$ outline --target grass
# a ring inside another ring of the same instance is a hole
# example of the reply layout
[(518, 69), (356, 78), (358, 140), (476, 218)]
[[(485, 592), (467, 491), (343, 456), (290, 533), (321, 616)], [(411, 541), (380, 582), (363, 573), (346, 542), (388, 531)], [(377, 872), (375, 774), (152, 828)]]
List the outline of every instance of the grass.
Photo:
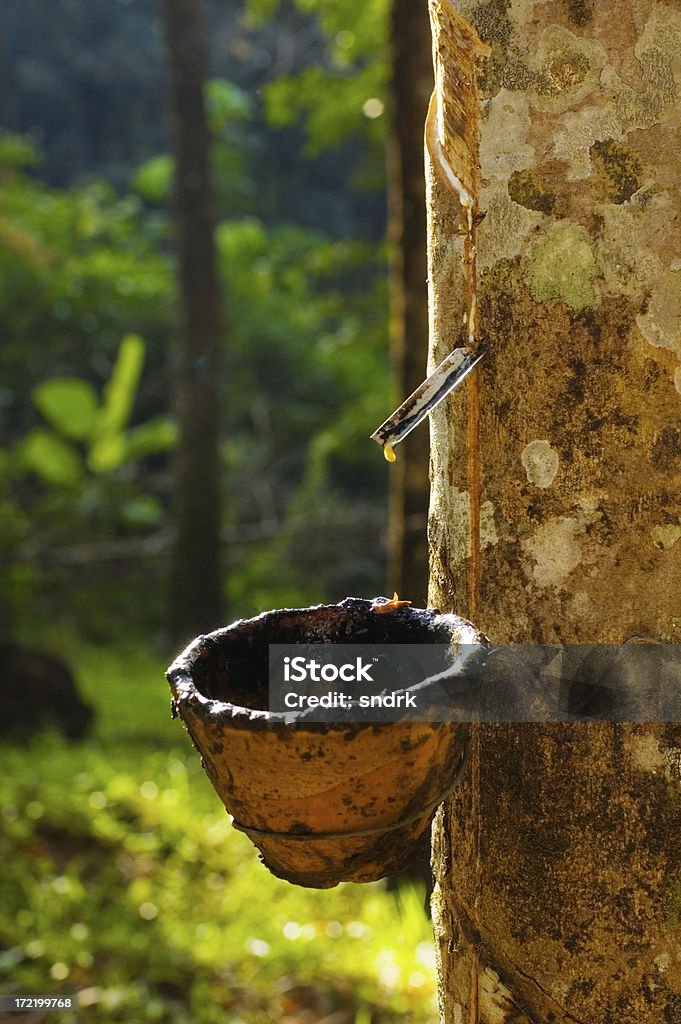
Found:
[[(78, 1024), (134, 1024), (144, 1021), (190, 1024), (435, 1024), (433, 942), (420, 888), (402, 888), (396, 897), (379, 883), (363, 886), (346, 884), (325, 892), (298, 888), (270, 876), (246, 837), (230, 829), (227, 817), (179, 723), (171, 721), (161, 662), (136, 646), (126, 652), (71, 644), (69, 653), (78, 670), (82, 693), (98, 708), (98, 719), (92, 738), (79, 745), (68, 744), (52, 733), (26, 744), (0, 747), (0, 858), (0, 992), (11, 994), (79, 994)], [(75, 1015), (55, 1010), (44, 1016), (51, 1024), (75, 1021)]]

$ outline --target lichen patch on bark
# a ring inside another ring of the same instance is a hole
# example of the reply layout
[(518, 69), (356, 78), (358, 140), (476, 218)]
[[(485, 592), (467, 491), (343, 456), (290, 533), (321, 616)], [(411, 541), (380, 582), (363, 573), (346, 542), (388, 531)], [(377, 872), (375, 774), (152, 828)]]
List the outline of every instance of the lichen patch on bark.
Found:
[(502, 88), (490, 101), (485, 113), (486, 130), (481, 143), (481, 161), (485, 168), (485, 176), (487, 180), (500, 180), (507, 181), (513, 173), (532, 166), (535, 161), (535, 149), (527, 143), (530, 127), (529, 99), (522, 94)]
[(480, 539), (481, 551), (499, 542), (499, 535), (497, 529), (495, 511), (492, 502), (488, 500), (482, 503), (480, 511)]
[(666, 763), (665, 751), (661, 745), (658, 737), (652, 734), (633, 733), (624, 737), (624, 748), (633, 765), (642, 770), (653, 773), (664, 770)]
[(535, 583), (540, 587), (561, 587), (571, 573), (581, 562), (583, 550), (583, 537), (586, 529), (576, 518), (560, 517), (547, 521), (539, 527), (531, 537), (522, 541), (522, 547), (530, 557), (531, 573)]
[(559, 114), (582, 103), (598, 86), (600, 74), (607, 61), (606, 51), (601, 43), (587, 38), (577, 36), (560, 25), (550, 25), (542, 34), (538, 47), (528, 63), (535, 76), (531, 102), (537, 109)]
[(550, 303), (562, 300), (572, 309), (579, 310), (594, 304), (596, 297), (594, 282), (598, 274), (598, 268), (592, 244), (583, 231), (571, 224), (558, 224), (547, 237), (535, 246), (529, 266), (528, 275), (533, 298), (538, 302)]
[(530, 441), (521, 452), (521, 461), (525, 470), (528, 481), (538, 487), (543, 488), (549, 487), (553, 482), (559, 469), (560, 461), (559, 453), (546, 439)]
[(635, 319), (642, 334), (651, 345), (668, 349), (681, 359), (681, 270), (668, 271), (653, 289), (646, 310)]
[[(604, 204), (600, 210), (602, 225), (596, 245), (597, 258), (601, 269), (603, 290), (610, 294), (626, 296), (640, 307), (663, 273), (663, 261), (648, 242), (651, 209), (644, 212), (639, 204), (630, 202), (622, 205)], [(663, 201), (658, 204), (664, 207), (664, 216), (666, 221), (672, 212), (668, 203)]]
[(479, 227), (478, 240), (478, 268), (481, 273), (488, 269), (501, 260), (509, 260), (520, 255), (526, 248), (527, 241), (543, 221), (542, 214), (519, 203), (509, 196), (506, 183), (491, 186), (483, 189), (480, 198), (481, 208), (485, 210), (485, 218)]
[(669, 549), (681, 539), (681, 525), (677, 524), (669, 524), (654, 527), (651, 532), (655, 545), (665, 550)]

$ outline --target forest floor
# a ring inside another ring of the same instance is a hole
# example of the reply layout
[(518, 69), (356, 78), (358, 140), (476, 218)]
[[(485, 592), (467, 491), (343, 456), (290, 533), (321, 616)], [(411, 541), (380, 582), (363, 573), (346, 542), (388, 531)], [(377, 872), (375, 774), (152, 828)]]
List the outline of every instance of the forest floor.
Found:
[(67, 641), (64, 648), (76, 670), (81, 693), (98, 711), (92, 736), (74, 745), (49, 732), (28, 743), (0, 745), (0, 994), (75, 996), (78, 1012), (54, 1011), (13, 1014), (0, 1012), (0, 1021), (58, 1024), (137, 1024), (146, 1021), (182, 1024), (374, 1024), (436, 1024), (434, 959), (431, 930), (419, 887), (401, 887), (397, 895), (378, 883), (364, 886), (345, 884), (328, 891), (305, 890), (276, 879), (263, 867), (249, 841), (234, 830), (201, 769), (200, 762), (179, 722), (171, 722), (162, 662), (143, 649), (105, 649)]

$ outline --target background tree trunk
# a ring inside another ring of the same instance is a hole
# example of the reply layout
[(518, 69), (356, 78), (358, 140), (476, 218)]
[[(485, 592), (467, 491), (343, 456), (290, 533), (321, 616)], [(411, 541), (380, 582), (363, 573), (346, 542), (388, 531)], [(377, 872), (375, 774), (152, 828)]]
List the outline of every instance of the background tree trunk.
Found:
[[(639, 634), (668, 642), (681, 641), (681, 445), (681, 317), (680, 224), (681, 12), (678, 5), (651, 2), (461, 2), (454, 5), (493, 49), (484, 69), (481, 137), (480, 324), (490, 352), (481, 369), (479, 443), (483, 466), (480, 505), (481, 581), (477, 626), (499, 642), (619, 641)], [(445, 1024), (576, 1021), (582, 1024), (678, 1024), (681, 1020), (681, 728), (675, 725), (608, 725), (474, 727), (470, 778), (438, 815), (434, 856), (437, 885), (434, 907)], [(458, 396), (432, 417), (431, 604), (466, 614), (470, 532), (466, 450), (466, 399)], [(432, 361), (445, 356), (464, 311), (460, 207), (437, 169), (428, 163)]]
[[(433, 83), (430, 31), (426, 6), (409, 0), (393, 0), (391, 12), (392, 118), (393, 125), (389, 149), (389, 233), (391, 244), (391, 342), (398, 404), (425, 378), (428, 350), (428, 325), (426, 248), (425, 187), (423, 152), (423, 127)], [(426, 599), (428, 571), (427, 514), (429, 495), (429, 448), (427, 432), (423, 428), (413, 433), (400, 449), (399, 458), (390, 470), (390, 504), (388, 550), (389, 587), (422, 606)]]
[(209, 139), (203, 93), (205, 73), (204, 40), (200, 0), (161, 0), (170, 79), (169, 107), (175, 168), (175, 210), (180, 292), (180, 327), (175, 364), (175, 395), (180, 434), (175, 470), (175, 540), (172, 557), (170, 599), (170, 629), (177, 640), (222, 624), (222, 591), (220, 527), (219, 380), (221, 333), (220, 293), (214, 237), (215, 218), (209, 159)]

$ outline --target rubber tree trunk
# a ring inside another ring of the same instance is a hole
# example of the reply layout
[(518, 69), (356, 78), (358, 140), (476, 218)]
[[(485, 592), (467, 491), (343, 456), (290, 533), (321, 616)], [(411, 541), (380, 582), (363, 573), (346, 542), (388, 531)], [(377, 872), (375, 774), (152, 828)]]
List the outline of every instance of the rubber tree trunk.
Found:
[(209, 158), (209, 139), (203, 93), (205, 73), (204, 35), (200, 0), (161, 0), (169, 73), (169, 109), (175, 170), (175, 219), (178, 256), (180, 323), (174, 370), (175, 402), (180, 432), (175, 468), (175, 539), (172, 556), (170, 596), (170, 630), (176, 639), (204, 632), (222, 624), (222, 586), (220, 530), (219, 381), (221, 334), (220, 292), (214, 236), (215, 217)]
[[(467, 420), (471, 400), (457, 396), (432, 418), (433, 490), (430, 521), (431, 603), (460, 613), (474, 610), (476, 625), (500, 642), (619, 641), (639, 635), (669, 642), (681, 642), (681, 236), (681, 145), (681, 8), (649, 0), (542, 3), (525, 0), (455, 3), (455, 8), (492, 48), (479, 81), (481, 191), (478, 242), (480, 329), (490, 348), (478, 380), (480, 407), (478, 434)], [(475, 726), (470, 777), (440, 814), (435, 833), (435, 916), (444, 1024), (579, 1022), (591, 1024), (678, 1024), (681, 1020), (681, 726), (607, 725)], [(446, 354), (464, 313), (463, 224), (459, 202), (431, 159), (427, 166), (433, 362)], [(480, 501), (471, 501), (468, 450), (475, 443), (482, 461)], [(480, 578), (470, 580), (471, 531), (480, 530)]]
[[(393, 0), (391, 11), (391, 93), (393, 125), (389, 148), (389, 233), (391, 245), (391, 343), (398, 404), (419, 385), (425, 376), (428, 351), (428, 318), (426, 250), (425, 184), (422, 131), (433, 83), (430, 30), (426, 5), (407, 0)], [(428, 579), (427, 513), (429, 498), (429, 447), (427, 431), (421, 429), (413, 434), (400, 450), (400, 457), (390, 470), (390, 504), (388, 550), (388, 582), (390, 591), (396, 590), (419, 605), (426, 600)]]

